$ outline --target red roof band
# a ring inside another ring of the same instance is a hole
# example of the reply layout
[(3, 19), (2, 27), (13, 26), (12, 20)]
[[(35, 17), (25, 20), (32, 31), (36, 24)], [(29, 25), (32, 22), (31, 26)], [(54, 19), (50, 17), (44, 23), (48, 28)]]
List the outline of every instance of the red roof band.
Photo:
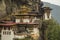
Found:
[(38, 25), (38, 23), (8, 23), (4, 24), (0, 24), (0, 26), (12, 26), (17, 24), (26, 25), (26, 24), (31, 25)]

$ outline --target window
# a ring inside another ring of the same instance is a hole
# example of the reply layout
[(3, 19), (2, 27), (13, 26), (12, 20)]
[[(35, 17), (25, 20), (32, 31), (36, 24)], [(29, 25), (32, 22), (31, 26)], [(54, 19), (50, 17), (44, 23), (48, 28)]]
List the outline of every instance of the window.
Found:
[(11, 35), (11, 32), (9, 31), (3, 31), (3, 35)]
[(6, 35), (6, 31), (3, 31), (3, 35)]
[(5, 34), (4, 30), (3, 32), (3, 36)]
[(9, 35), (11, 35), (11, 32), (9, 32)]

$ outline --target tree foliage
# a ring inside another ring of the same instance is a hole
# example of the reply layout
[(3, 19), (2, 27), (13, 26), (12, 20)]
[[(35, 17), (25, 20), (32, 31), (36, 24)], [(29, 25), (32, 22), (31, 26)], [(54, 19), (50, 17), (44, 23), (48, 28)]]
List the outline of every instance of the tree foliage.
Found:
[(50, 21), (45, 21), (46, 26), (47, 24), (46, 34), (47, 40), (60, 40), (60, 27), (58, 23), (57, 23), (53, 20), (48, 20)]

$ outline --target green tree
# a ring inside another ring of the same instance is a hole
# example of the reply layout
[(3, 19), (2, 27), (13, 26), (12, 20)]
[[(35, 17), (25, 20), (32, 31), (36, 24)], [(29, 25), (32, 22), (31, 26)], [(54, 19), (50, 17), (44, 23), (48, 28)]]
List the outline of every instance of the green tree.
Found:
[(46, 26), (46, 36), (47, 40), (60, 40), (60, 27), (58, 23), (55, 22), (57, 21), (51, 20), (47, 20), (49, 21), (44, 21)]

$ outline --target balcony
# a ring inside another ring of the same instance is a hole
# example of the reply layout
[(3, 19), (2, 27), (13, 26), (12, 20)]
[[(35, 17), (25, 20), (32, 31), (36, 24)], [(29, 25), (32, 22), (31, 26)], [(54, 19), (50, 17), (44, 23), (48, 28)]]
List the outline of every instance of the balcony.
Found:
[(39, 20), (41, 19), (37, 19), (36, 18), (32, 19), (16, 19), (15, 23), (16, 22), (18, 24), (28, 24), (33, 25), (31, 24), (35, 25), (38, 25), (39, 24)]

